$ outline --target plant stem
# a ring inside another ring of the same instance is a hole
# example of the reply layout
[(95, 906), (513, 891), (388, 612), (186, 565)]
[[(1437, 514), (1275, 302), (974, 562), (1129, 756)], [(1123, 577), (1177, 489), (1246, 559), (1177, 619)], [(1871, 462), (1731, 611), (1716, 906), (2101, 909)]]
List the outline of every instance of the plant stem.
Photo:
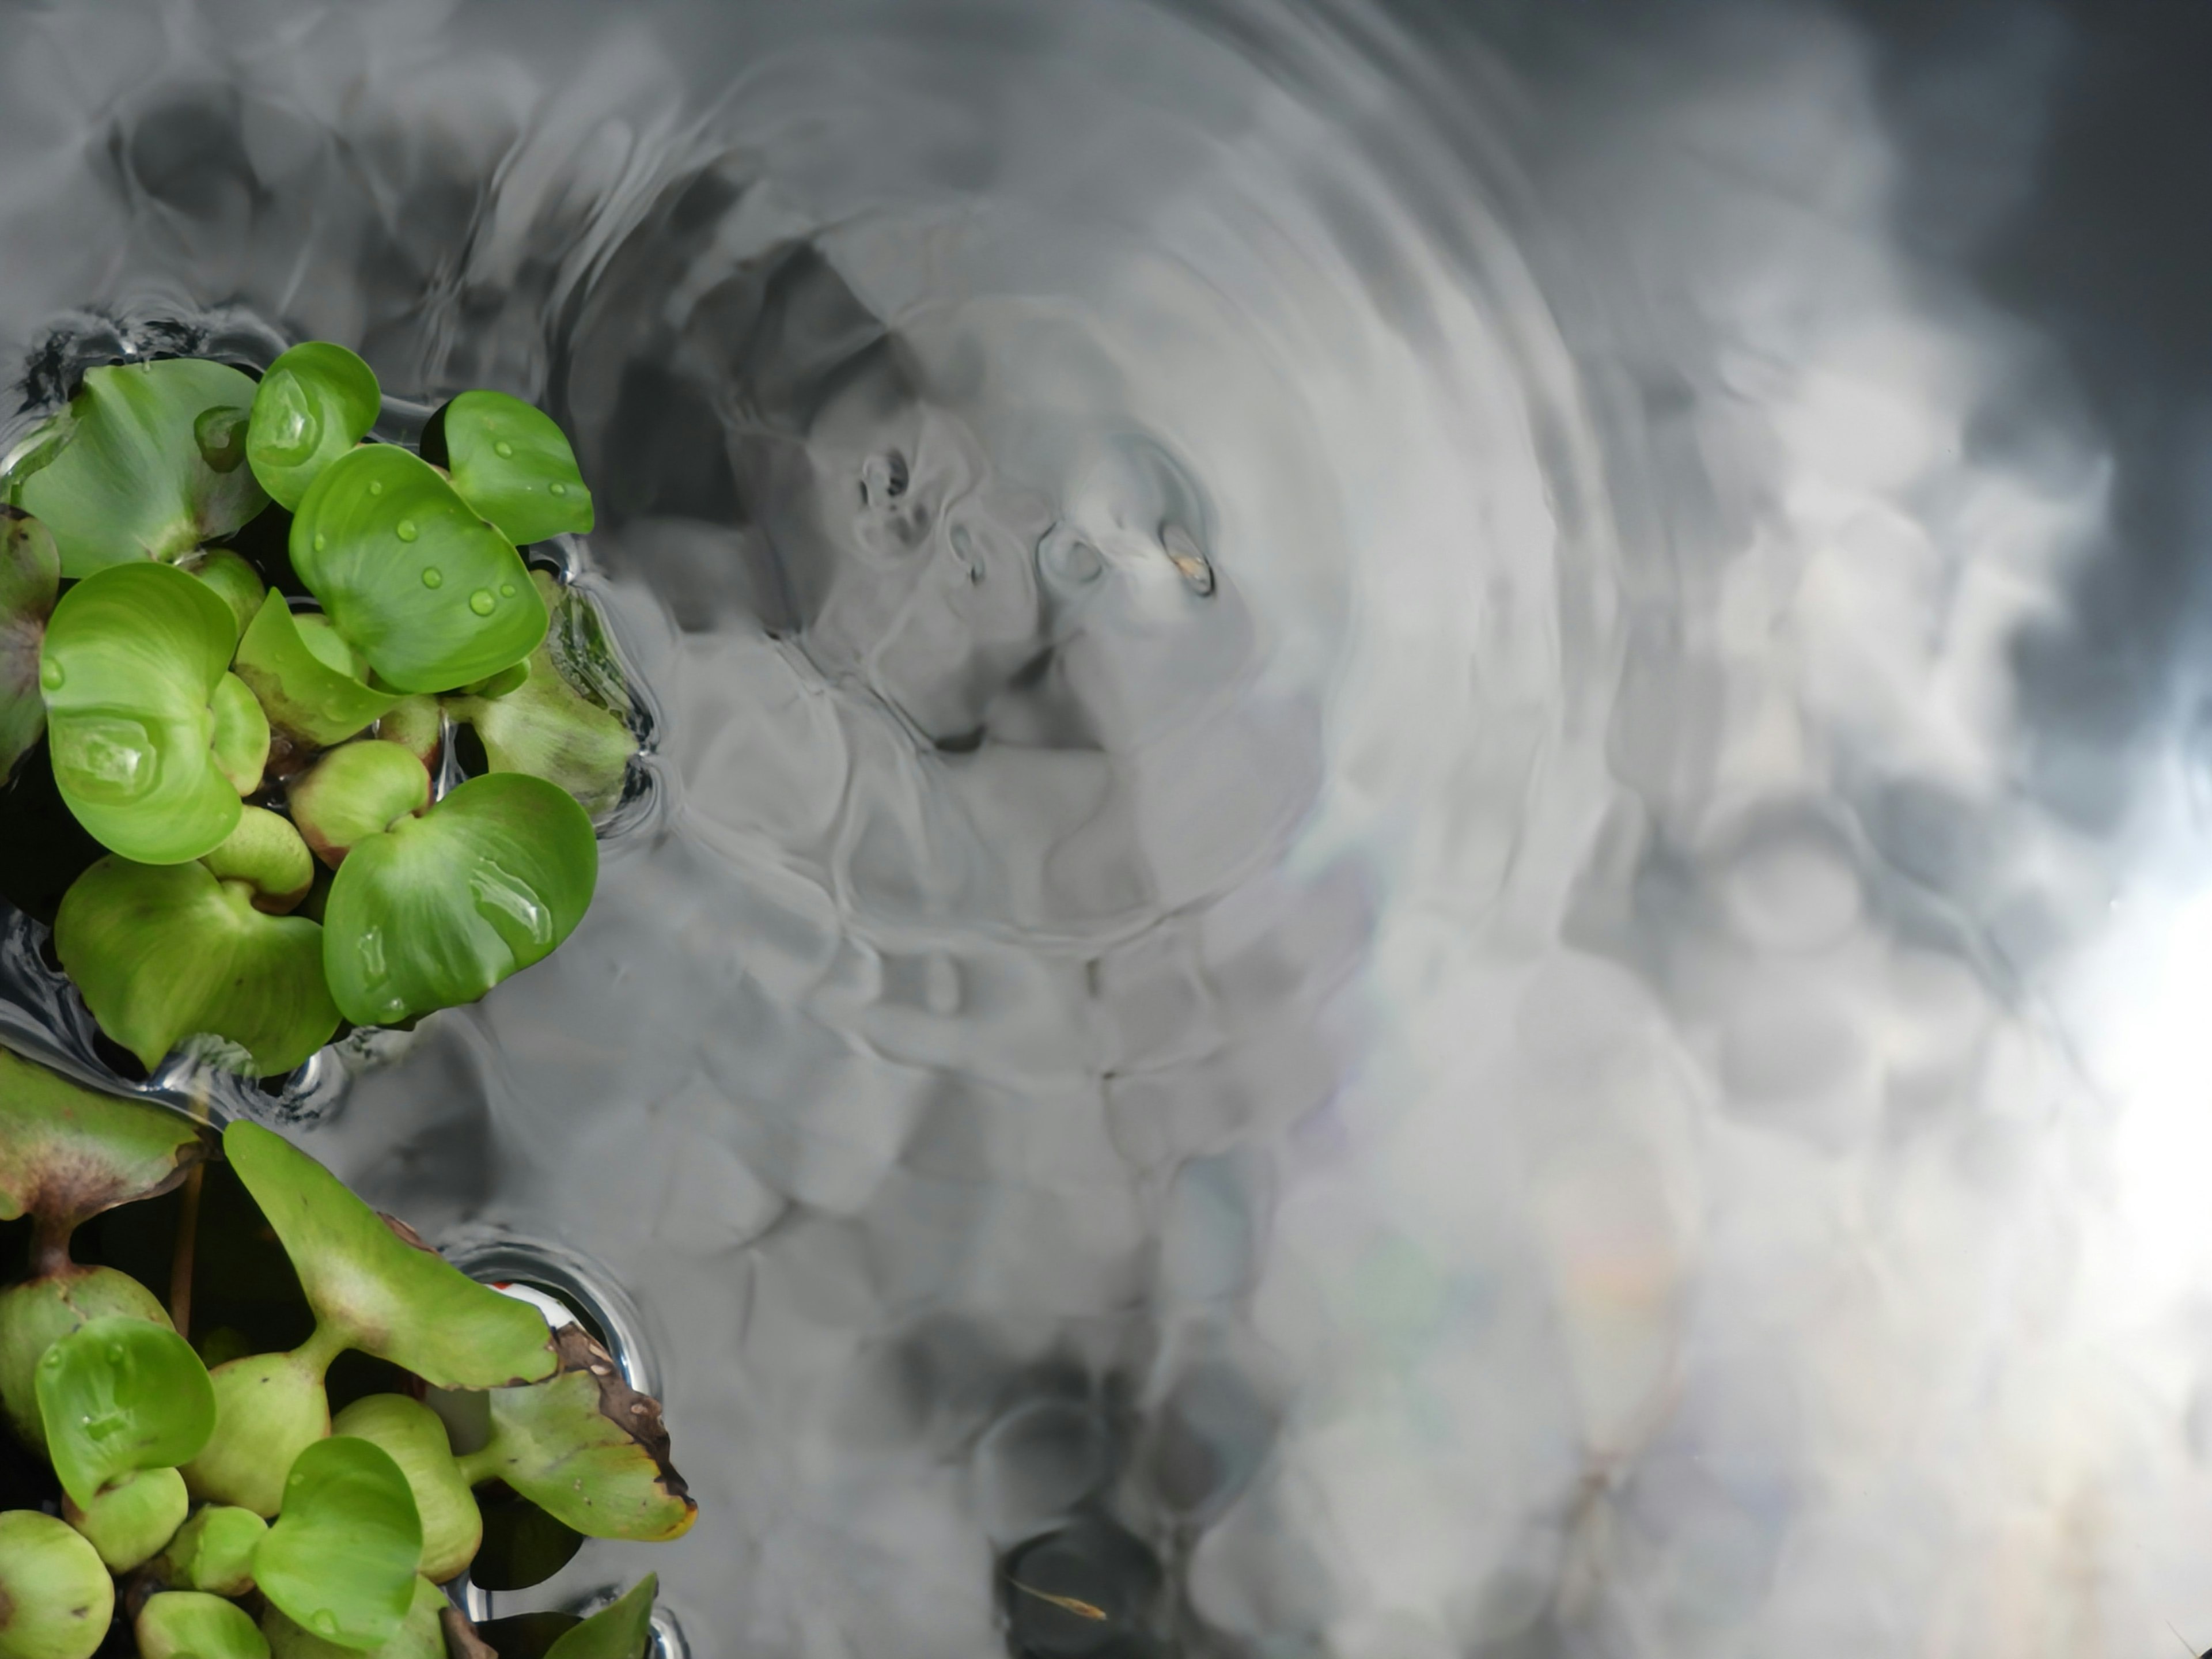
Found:
[(307, 1340), (294, 1351), (295, 1356), (310, 1367), (319, 1377), (325, 1372), (336, 1356), (351, 1345), (346, 1331), (319, 1320)]
[(497, 1431), (495, 1427), (492, 1438), (483, 1447), (471, 1453), (456, 1455), (454, 1459), (464, 1483), (472, 1487), (498, 1477), (500, 1450)]
[[(197, 1231), (204, 1176), (204, 1164), (197, 1163), (187, 1172), (183, 1188), (176, 1242), (173, 1255), (169, 1302), (170, 1321), (179, 1334), (190, 1340)], [(196, 1078), (191, 1101), (191, 1115), (196, 1121), (204, 1124), (210, 1121), (207, 1090), (204, 1078)]]

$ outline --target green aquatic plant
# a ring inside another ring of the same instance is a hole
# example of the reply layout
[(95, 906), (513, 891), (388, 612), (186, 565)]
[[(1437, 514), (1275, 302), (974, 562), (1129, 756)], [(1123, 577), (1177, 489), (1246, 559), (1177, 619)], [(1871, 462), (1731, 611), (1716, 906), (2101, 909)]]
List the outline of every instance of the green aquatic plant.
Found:
[[(475, 999), (559, 946), (588, 908), (598, 867), (591, 814), (617, 804), (636, 748), (618, 675), (598, 658), (553, 649), (549, 629), (605, 642), (579, 597), (522, 560), (521, 545), (592, 527), (592, 502), (567, 439), (549, 416), (501, 392), (465, 392), (433, 416), (421, 453), (369, 438), (383, 404), (374, 372), (344, 347), (315, 341), (287, 350), (258, 380), (224, 363), (174, 358), (91, 369), (69, 406), (15, 447), (0, 491), (0, 781), (40, 746), (66, 811), (111, 855), (80, 870), (56, 915), (58, 955), (103, 1030), (150, 1070), (189, 1038), (201, 1057), (265, 1077), (293, 1070), (342, 1026), (398, 1024)], [(489, 773), (436, 801), (434, 781), (450, 721), (473, 730)], [(291, 518), (283, 535), (231, 541), (264, 510)], [(326, 913), (307, 848), (341, 874)]]
[[(552, 1331), (533, 1306), (468, 1279), (400, 1224), (371, 1209), (315, 1160), (268, 1129), (234, 1121), (219, 1138), (167, 1109), (92, 1092), (0, 1049), (0, 1218), (32, 1222), (33, 1278), (0, 1294), (0, 1359), (29, 1374), (33, 1425), (9, 1416), (27, 1449), (43, 1455), (58, 1484), (62, 1519), (23, 1510), (0, 1514), (0, 1659), (89, 1659), (123, 1606), (141, 1659), (496, 1658), (438, 1588), (472, 1566), (486, 1539), (478, 1487), (538, 1508), (547, 1525), (603, 1537), (656, 1541), (685, 1532), (697, 1510), (671, 1464), (658, 1402), (628, 1388), (608, 1352), (574, 1323)], [(94, 1214), (165, 1191), (218, 1151), (288, 1263), (313, 1328), (295, 1349), (239, 1354), (211, 1368), (145, 1288), (112, 1267), (79, 1267), (69, 1260), (69, 1235)], [(656, 1587), (650, 1577), (610, 1607), (571, 1626), (550, 1649), (562, 1659), (641, 1659)], [(395, 1367), (399, 1388), (360, 1395), (333, 1414), (327, 1388), (331, 1361), (352, 1350)], [(111, 1296), (90, 1310), (21, 1291), (102, 1273), (131, 1286), (142, 1301)], [(441, 1402), (479, 1401), (484, 1443), (457, 1455), (447, 1419), (406, 1390), (435, 1390)]]

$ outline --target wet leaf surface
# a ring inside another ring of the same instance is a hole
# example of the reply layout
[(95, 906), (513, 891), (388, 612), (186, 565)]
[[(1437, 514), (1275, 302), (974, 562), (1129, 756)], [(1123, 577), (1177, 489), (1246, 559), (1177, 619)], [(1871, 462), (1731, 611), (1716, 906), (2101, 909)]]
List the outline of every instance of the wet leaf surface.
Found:
[(477, 390), (459, 394), (437, 416), (454, 489), (510, 541), (520, 546), (560, 533), (586, 533), (593, 526), (593, 509), (568, 440), (552, 418), (532, 405), (497, 391)]
[(317, 475), (367, 434), (376, 421), (382, 400), (374, 374), (358, 356), (333, 343), (315, 341), (292, 347), (272, 362), (254, 392), (246, 452), (255, 477), (271, 498), (288, 509), (296, 508)]
[(112, 1316), (90, 1322), (51, 1345), (39, 1362), (35, 1384), (49, 1455), (65, 1491), (80, 1507), (90, 1508), (104, 1486), (140, 1470), (174, 1468), (198, 1455), (215, 1428), (215, 1398), (205, 1368), (187, 1341), (173, 1330), (129, 1316)]
[(256, 1553), (255, 1578), (263, 1595), (295, 1624), (327, 1641), (357, 1649), (374, 1648), (395, 1633), (413, 1604), (422, 1534), (406, 1480), (393, 1460), (380, 1448), (358, 1438), (336, 1437), (314, 1442), (298, 1455), (285, 1481), (282, 1510)]

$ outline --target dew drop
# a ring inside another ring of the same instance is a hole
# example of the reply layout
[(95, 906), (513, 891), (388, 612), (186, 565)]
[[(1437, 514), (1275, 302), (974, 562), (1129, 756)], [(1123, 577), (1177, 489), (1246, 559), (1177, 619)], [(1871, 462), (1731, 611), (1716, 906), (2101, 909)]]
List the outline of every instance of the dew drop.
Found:
[(41, 686), (47, 691), (58, 690), (64, 684), (66, 677), (63, 665), (58, 660), (49, 659), (41, 665), (40, 677)]
[(480, 588), (472, 592), (468, 601), (471, 610), (481, 617), (490, 615), (497, 602), (493, 593), (488, 589)]
[(421, 575), (422, 585), (428, 588), (437, 588), (442, 585), (443, 578), (442, 572), (435, 567), (428, 567), (423, 569)]
[(368, 485), (368, 494), (373, 496), (380, 495), (385, 489), (382, 481), (371, 481)]
[(321, 437), (321, 425), (307, 393), (292, 372), (286, 368), (271, 374), (264, 383), (255, 400), (264, 414), (259, 425), (263, 446), (270, 459), (284, 466), (301, 465), (312, 456)]
[(122, 716), (70, 720), (52, 736), (57, 773), (66, 775), (74, 791), (100, 805), (120, 805), (140, 798), (155, 787), (160, 769), (159, 755), (152, 735), (142, 723)]
[(313, 542), (313, 550), (318, 552), (325, 550), (327, 546), (327, 536), (319, 532), (314, 537)]
[(381, 928), (371, 927), (362, 933), (356, 943), (356, 949), (365, 977), (371, 987), (380, 986), (388, 978)]
[(550, 494), (557, 497), (564, 497), (568, 493), (568, 488), (564, 483), (556, 482), (549, 486)]
[(554, 925), (550, 913), (526, 884), (488, 859), (482, 861), (469, 878), (476, 909), (512, 943), (511, 927), (500, 926), (503, 921), (519, 928), (530, 945), (542, 952), (553, 944)]
[(512, 458), (514, 452), (512, 443), (503, 440), (495, 442), (494, 447), (495, 453), (502, 459)]
[(107, 1352), (107, 1357), (111, 1363), (118, 1364), (122, 1363), (125, 1358), (125, 1351), (119, 1344), (111, 1344)]
[(510, 583), (502, 583), (500, 591), (502, 597), (514, 597), (517, 591), (514, 584)]
[(402, 518), (395, 526), (396, 534), (401, 541), (411, 543), (417, 539), (418, 532), (417, 527), (412, 520)]
[(311, 1614), (309, 1623), (319, 1633), (327, 1637), (335, 1635), (338, 1629), (338, 1620), (334, 1612), (329, 1609), (318, 1609)]

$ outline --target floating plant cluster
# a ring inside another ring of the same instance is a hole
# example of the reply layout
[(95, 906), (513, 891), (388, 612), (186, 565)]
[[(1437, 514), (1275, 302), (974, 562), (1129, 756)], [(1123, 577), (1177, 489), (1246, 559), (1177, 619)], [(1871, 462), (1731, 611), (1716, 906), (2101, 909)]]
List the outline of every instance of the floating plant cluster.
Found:
[[(0, 1293), (0, 1407), (14, 1435), (59, 1492), (38, 1508), (14, 1480), (0, 1508), (0, 1659), (90, 1659), (121, 1613), (142, 1659), (640, 1659), (649, 1640), (653, 1577), (586, 1620), (539, 1614), (475, 1628), (438, 1587), (470, 1570), (485, 1546), (490, 1494), (537, 1534), (659, 1541), (683, 1534), (697, 1510), (671, 1465), (658, 1402), (629, 1389), (605, 1349), (573, 1322), (555, 1332), (533, 1306), (471, 1280), (277, 1134), (241, 1121), (216, 1136), (179, 1112), (91, 1092), (0, 1049), (0, 1220), (27, 1223), (28, 1274)], [(267, 1279), (272, 1263), (245, 1261), (264, 1234), (306, 1340), (269, 1352), (228, 1322), (188, 1340), (201, 1181), (220, 1169), (241, 1193), (199, 1249), (227, 1250), (226, 1283)], [(140, 1277), (73, 1259), (70, 1240), (82, 1223), (183, 1187), (191, 1197), (179, 1210), (167, 1309)], [(367, 1355), (375, 1387), (332, 1411), (332, 1362)]]
[[(216, 361), (179, 358), (94, 368), (70, 403), (9, 458), (0, 520), (0, 777), (46, 753), (60, 802), (105, 853), (73, 877), (53, 915), (53, 950), (102, 1030), (149, 1069), (187, 1040), (216, 1065), (265, 1078), (292, 1071), (347, 1024), (394, 1026), (476, 998), (556, 949), (588, 908), (599, 864), (592, 815), (618, 800), (635, 743), (621, 711), (552, 647), (595, 627), (580, 598), (523, 560), (519, 547), (592, 526), (593, 507), (567, 439), (549, 416), (504, 393), (468, 391), (435, 412), (415, 450), (368, 439), (382, 403), (374, 374), (351, 351), (319, 341), (285, 351), (259, 380)], [(483, 750), (480, 773), (439, 794), (445, 744), (465, 726)]]

